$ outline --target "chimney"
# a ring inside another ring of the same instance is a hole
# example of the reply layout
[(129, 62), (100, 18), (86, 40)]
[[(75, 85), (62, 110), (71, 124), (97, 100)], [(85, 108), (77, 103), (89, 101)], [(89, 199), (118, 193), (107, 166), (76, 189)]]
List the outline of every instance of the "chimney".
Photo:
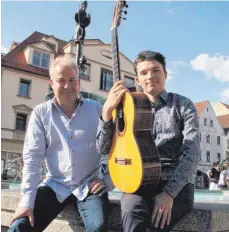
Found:
[(17, 47), (19, 44), (18, 42), (13, 41), (11, 45), (10, 51)]

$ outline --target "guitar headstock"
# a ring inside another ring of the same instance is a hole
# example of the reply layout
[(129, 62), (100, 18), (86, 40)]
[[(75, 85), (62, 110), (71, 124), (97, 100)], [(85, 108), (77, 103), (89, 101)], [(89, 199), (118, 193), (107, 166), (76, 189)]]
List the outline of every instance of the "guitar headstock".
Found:
[(120, 25), (121, 21), (121, 19), (125, 19), (124, 20), (127, 18), (123, 18), (122, 16), (123, 12), (125, 14), (127, 14), (127, 13), (126, 9), (125, 11), (122, 9), (127, 8), (128, 8), (128, 4), (127, 6), (126, 1), (118, 0), (117, 0), (115, 4), (115, 6), (113, 14), (112, 24), (112, 28), (117, 27)]

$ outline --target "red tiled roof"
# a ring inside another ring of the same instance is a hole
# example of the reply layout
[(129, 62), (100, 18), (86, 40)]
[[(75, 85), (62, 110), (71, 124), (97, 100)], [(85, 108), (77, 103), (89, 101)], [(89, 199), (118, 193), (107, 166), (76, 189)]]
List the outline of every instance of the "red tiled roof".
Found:
[[(31, 73), (37, 74), (42, 76), (49, 77), (49, 74), (47, 69), (45, 69), (37, 67), (27, 64), (25, 56), (23, 50), (30, 44), (41, 41), (43, 37), (48, 36), (48, 37), (50, 36), (36, 31), (32, 34), (22, 42), (16, 47), (4, 56), (3, 56), (1, 60), (1, 64), (2, 66), (16, 69)], [(67, 43), (68, 42), (55, 38), (58, 42), (58, 51), (55, 56), (62, 55), (64, 54), (63, 48)]]
[(225, 129), (229, 128), (229, 114), (220, 116), (217, 117), (219, 121), (219, 122), (221, 125), (223, 129)]
[(220, 102), (222, 103), (220, 104), (222, 104), (228, 109), (229, 109), (229, 105), (225, 103)]
[(199, 118), (201, 114), (206, 107), (208, 103), (208, 101), (201, 101), (203, 102), (195, 103), (195, 105), (197, 112)]

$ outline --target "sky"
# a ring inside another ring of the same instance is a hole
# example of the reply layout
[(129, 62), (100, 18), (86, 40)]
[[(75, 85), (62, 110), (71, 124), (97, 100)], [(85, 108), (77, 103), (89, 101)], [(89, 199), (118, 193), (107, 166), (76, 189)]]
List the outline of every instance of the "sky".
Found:
[[(176, 1), (127, 1), (129, 6), (127, 10), (126, 20), (122, 20), (118, 30), (120, 51), (133, 61), (137, 54), (143, 50), (152, 50), (160, 52), (166, 57), (168, 76), (166, 87), (167, 91), (181, 94), (189, 98), (195, 103), (208, 100), (213, 103), (221, 101), (229, 104), (229, 1), (209, 1), (193, 1), (189, 2), (181, 1)], [(50, 35), (54, 35), (57, 38), (67, 41), (74, 38), (75, 22), (74, 17), (75, 13), (79, 8), (81, 2), (77, 1), (10, 1), (4, 0), (1, 5), (1, 51), (6, 53), (9, 49), (12, 41), (21, 42), (29, 36), (35, 31)], [(91, 23), (86, 29), (86, 39), (99, 39), (105, 43), (110, 44), (110, 31), (115, 1), (89, 1), (88, 4), (87, 12), (91, 14)]]

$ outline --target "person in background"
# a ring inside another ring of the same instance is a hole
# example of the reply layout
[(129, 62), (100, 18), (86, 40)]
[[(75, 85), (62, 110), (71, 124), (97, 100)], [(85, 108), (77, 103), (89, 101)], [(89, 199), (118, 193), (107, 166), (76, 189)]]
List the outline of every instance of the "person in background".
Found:
[(218, 185), (220, 174), (220, 164), (218, 161), (213, 163), (213, 168), (208, 171), (207, 174), (210, 181), (209, 190), (220, 190), (219, 186)]
[(227, 189), (227, 175), (228, 163), (225, 162), (227, 161), (223, 162), (221, 172), (220, 170), (220, 175), (218, 185), (221, 190), (225, 189), (226, 187)]

